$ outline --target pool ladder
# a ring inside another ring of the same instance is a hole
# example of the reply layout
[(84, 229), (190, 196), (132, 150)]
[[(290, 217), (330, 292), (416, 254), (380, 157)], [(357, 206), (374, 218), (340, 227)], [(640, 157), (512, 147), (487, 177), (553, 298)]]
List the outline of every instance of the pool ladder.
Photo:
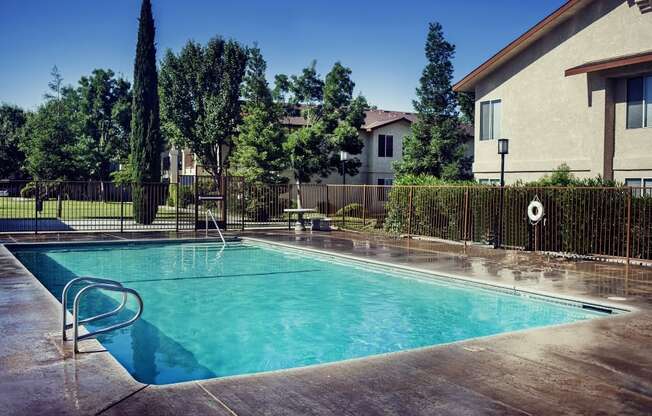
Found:
[[(143, 311), (143, 302), (141, 296), (133, 289), (124, 287), (121, 283), (114, 280), (91, 277), (79, 277), (73, 279), (67, 283), (63, 290), (61, 302), (62, 306), (62, 340), (67, 342), (67, 330), (73, 328), (73, 347), (74, 353), (79, 352), (78, 347), (78, 342), (91, 337), (129, 326), (139, 319)], [(122, 300), (120, 305), (116, 308), (110, 311), (98, 315), (79, 320), (79, 310), (80, 302), (84, 295), (96, 289), (122, 293)], [(87, 323), (118, 314), (126, 307), (128, 295), (132, 295), (136, 300), (138, 304), (138, 309), (136, 314), (126, 321), (112, 325), (84, 334), (79, 335), (79, 325)], [(66, 307), (69, 291), (76, 283), (86, 283), (87, 285), (80, 290), (75, 297), (73, 302), (72, 323), (67, 323), (67, 311)]]

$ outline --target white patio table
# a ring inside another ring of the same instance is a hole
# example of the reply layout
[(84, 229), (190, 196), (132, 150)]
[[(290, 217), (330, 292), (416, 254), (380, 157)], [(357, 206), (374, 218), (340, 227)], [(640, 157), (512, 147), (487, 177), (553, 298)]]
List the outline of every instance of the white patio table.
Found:
[(296, 213), (297, 215), (297, 220), (295, 223), (295, 231), (304, 231), (306, 230), (304, 218), (304, 213), (313, 213), (318, 211), (312, 208), (292, 208), (290, 209), (284, 209), (284, 213), (285, 212), (289, 214)]

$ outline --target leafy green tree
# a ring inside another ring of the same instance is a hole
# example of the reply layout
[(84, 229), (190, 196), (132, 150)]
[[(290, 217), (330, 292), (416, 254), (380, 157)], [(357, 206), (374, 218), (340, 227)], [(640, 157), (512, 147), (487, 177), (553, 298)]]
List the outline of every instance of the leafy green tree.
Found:
[[(353, 99), (354, 84), (350, 77), (351, 70), (337, 62), (327, 75), (325, 83), (318, 77), (314, 60), (310, 66), (303, 69), (301, 74), (289, 78), (289, 82), (283, 86), (284, 77), (277, 77), (277, 96), (289, 95), (289, 108), (299, 105), (306, 121), (306, 125), (290, 133), (284, 147), (290, 158), (290, 164), (298, 189), (298, 203), (301, 207), (301, 184), (308, 182), (316, 175), (326, 177), (334, 170), (339, 168), (339, 151), (344, 150), (353, 155), (361, 153), (364, 145), (358, 137), (358, 130), (364, 122), (364, 112), (368, 106), (365, 99), (361, 96)], [(355, 158), (347, 162), (346, 169), (350, 175), (357, 174), (360, 161)]]
[(177, 56), (169, 49), (161, 65), (161, 88), (163, 127), (166, 135), (178, 149), (189, 148), (199, 159), (204, 169), (215, 178), (221, 175), (228, 164), (229, 155), (228, 150), (232, 147), (241, 118), (240, 89), (246, 68), (247, 52), (245, 48), (235, 41), (226, 41), (216, 36), (204, 46), (189, 40)]
[(272, 94), (265, 77), (266, 65), (259, 47), (255, 46), (248, 51), (247, 72), (245, 76), (242, 91), (242, 96), (244, 100), (243, 111), (243, 121), (239, 128), (239, 134), (234, 141), (235, 146), (231, 158), (237, 176), (243, 176), (248, 182), (261, 183), (280, 183), (286, 180), (280, 175), (286, 164), (286, 158), (282, 146), (285, 139), (284, 130), (280, 121), (282, 108), (273, 101)]
[(425, 49), (425, 53), (428, 63), (424, 69), (416, 92), (418, 100), (412, 102), (419, 118), (412, 126), (412, 134), (405, 138), (403, 145), (403, 159), (395, 163), (395, 168), (399, 176), (407, 174), (428, 174), (445, 179), (463, 179), (468, 171), (470, 161), (465, 158), (464, 136), (461, 130), (456, 97), (451, 85), (453, 66), (451, 60), (454, 55), (454, 46), (445, 40), (441, 25), (437, 23), (430, 23)]
[(50, 91), (44, 95), (46, 102), (37, 109), (35, 113), (29, 115), (24, 128), (24, 133), (20, 143), (20, 149), (26, 154), (25, 168), (30, 176), (38, 180), (77, 180), (83, 177), (82, 161), (85, 155), (85, 147), (79, 145), (78, 137), (80, 133), (78, 129), (80, 124), (79, 113), (75, 111), (74, 105), (76, 98), (73, 88), (63, 86), (63, 78), (55, 66), (52, 72), (53, 79), (49, 84)]
[(290, 89), (290, 81), (287, 75), (283, 74), (276, 74), (274, 82), (275, 86), (272, 92), (273, 99), (277, 102), (282, 103), (287, 103), (287, 94)]
[(0, 179), (20, 179), (23, 175), (23, 164), (25, 156), (19, 147), (22, 129), (26, 122), (27, 115), (21, 108), (3, 103), (0, 107)]
[(131, 128), (131, 144), (130, 163), (134, 174), (133, 203), (134, 219), (140, 224), (150, 224), (154, 220), (159, 204), (147, 195), (148, 188), (141, 186), (146, 182), (160, 182), (160, 154), (162, 150), (162, 143), (160, 129), (158, 85), (158, 74), (156, 64), (155, 29), (150, 0), (143, 0), (140, 13), (137, 45), (134, 69), (134, 79)]
[(78, 109), (82, 114), (84, 135), (88, 138), (89, 152), (87, 161), (89, 177), (102, 180), (107, 180), (113, 167), (118, 163), (127, 159), (129, 152), (129, 141), (131, 117), (131, 88), (129, 82), (121, 78), (116, 78), (113, 70), (95, 69), (91, 76), (81, 78), (77, 90), (78, 100), (79, 98)]

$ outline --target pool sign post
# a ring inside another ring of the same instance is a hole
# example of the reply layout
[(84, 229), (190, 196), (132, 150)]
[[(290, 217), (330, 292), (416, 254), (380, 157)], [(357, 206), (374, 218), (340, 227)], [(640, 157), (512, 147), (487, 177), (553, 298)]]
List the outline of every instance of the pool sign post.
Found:
[(508, 153), (508, 139), (503, 138), (498, 140), (498, 153), (501, 157), (500, 185), (499, 208), (497, 224), (497, 232), (495, 233), (494, 244), (494, 248), (500, 248), (502, 245), (503, 212), (504, 198), (504, 186), (505, 184), (504, 179), (505, 161), (505, 157)]

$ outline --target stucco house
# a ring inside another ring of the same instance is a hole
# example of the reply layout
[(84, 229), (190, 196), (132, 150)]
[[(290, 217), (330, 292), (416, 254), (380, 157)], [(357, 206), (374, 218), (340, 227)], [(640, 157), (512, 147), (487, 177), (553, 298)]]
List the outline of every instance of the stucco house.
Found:
[(497, 154), (497, 138), (509, 138), (509, 153), (506, 164), (506, 183), (521, 179), (527, 181), (539, 178), (565, 162), (577, 177), (594, 177), (598, 175), (632, 185), (646, 185), (652, 187), (652, 0), (569, 0), (563, 5), (456, 83), (453, 90), (475, 93), (475, 129), (473, 174), (479, 180), (496, 180), (499, 176), (500, 160)]
[[(360, 158), (361, 164), (358, 175), (346, 178), (346, 184), (391, 185), (395, 177), (395, 173), (392, 164), (402, 156), (402, 146), (404, 137), (410, 134), (412, 122), (416, 121), (416, 114), (412, 113), (374, 109), (366, 111), (364, 124), (361, 128), (359, 134), (365, 145), (361, 154), (353, 156)], [(180, 151), (173, 149), (164, 153), (164, 176), (172, 182), (176, 181), (177, 175), (194, 175), (197, 165), (193, 154), (187, 150)], [(290, 129), (305, 126), (306, 120), (297, 113), (297, 115), (285, 118), (284, 125)], [(342, 176), (337, 173), (333, 173), (327, 178), (314, 177), (314, 182), (333, 184), (342, 184)], [(470, 129), (464, 128), (468, 135), (467, 150), (472, 155), (472, 148), (473, 142)], [(202, 174), (200, 166), (198, 174)]]

